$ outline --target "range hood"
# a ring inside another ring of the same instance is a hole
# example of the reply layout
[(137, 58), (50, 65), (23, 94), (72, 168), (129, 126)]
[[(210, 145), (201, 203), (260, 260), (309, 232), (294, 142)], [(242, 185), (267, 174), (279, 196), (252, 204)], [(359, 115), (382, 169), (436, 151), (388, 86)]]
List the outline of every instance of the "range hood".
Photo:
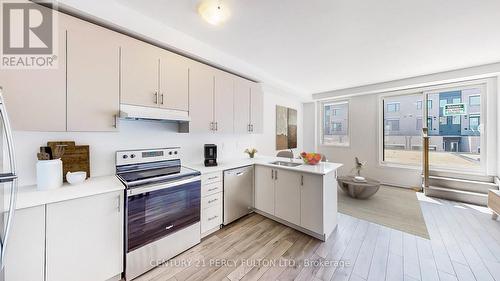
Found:
[(182, 122), (190, 122), (189, 113), (186, 111), (176, 110), (160, 108), (149, 107), (143, 106), (139, 106), (124, 104), (120, 104), (120, 118), (136, 119), (157, 120), (165, 121)]

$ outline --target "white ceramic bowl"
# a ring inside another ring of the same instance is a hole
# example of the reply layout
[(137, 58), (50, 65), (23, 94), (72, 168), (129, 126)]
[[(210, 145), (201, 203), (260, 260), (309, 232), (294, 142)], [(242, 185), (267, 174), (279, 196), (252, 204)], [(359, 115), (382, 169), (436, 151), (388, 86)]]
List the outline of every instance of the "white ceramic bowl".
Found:
[(73, 184), (77, 184), (81, 183), (85, 181), (87, 175), (85, 171), (80, 171), (78, 172), (68, 172), (66, 175), (66, 179), (68, 182), (69, 183), (73, 185)]

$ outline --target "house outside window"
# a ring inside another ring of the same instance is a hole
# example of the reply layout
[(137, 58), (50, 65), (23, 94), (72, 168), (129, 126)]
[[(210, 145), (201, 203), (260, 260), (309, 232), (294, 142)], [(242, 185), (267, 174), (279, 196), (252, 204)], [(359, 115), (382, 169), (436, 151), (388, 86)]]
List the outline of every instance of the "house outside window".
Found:
[(322, 119), (321, 121), (322, 127), (320, 139), (322, 145), (345, 146), (349, 146), (350, 141), (349, 122), (349, 105), (348, 101), (330, 101), (321, 103), (322, 114), (320, 115)]

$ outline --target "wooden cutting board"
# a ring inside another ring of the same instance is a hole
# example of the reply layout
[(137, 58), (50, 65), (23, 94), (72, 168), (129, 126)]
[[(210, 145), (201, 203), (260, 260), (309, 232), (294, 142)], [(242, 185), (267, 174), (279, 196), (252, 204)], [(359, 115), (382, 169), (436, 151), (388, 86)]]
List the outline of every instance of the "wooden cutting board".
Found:
[(63, 179), (66, 183), (66, 174), (68, 171), (71, 172), (83, 171), (87, 172), (87, 178), (91, 177), (90, 176), (90, 151), (88, 145), (76, 145), (74, 141), (52, 141), (47, 143), (47, 147), (48, 145), (54, 152), (56, 147), (60, 146), (64, 147), (64, 153), (61, 159), (63, 163)]

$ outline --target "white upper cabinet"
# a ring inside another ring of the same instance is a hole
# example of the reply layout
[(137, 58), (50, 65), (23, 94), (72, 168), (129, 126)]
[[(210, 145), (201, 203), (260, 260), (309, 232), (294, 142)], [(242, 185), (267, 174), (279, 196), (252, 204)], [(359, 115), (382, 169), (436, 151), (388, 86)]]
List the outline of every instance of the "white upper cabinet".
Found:
[(169, 109), (185, 111), (189, 111), (189, 95), (188, 91), (189, 87), (189, 66), (190, 60), (181, 56), (167, 51), (163, 51), (160, 58), (160, 82), (159, 101), (160, 107)]
[(66, 26), (67, 30), (67, 131), (117, 131), (116, 120), (119, 110), (120, 87), (119, 83), (120, 47), (117, 33), (104, 28), (72, 17)]
[(234, 129), (235, 133), (250, 133), (250, 97), (251, 89), (250, 82), (246, 80), (242, 79), (238, 79), (235, 81), (234, 102)]
[(121, 55), (121, 103), (132, 105), (154, 107), (158, 107), (160, 102), (159, 85), (159, 75), (160, 49), (154, 46), (132, 38), (124, 37), (122, 42)]
[(234, 86), (235, 76), (222, 71), (216, 71), (215, 74), (214, 101), (214, 113), (215, 131), (223, 133), (234, 133)]
[(264, 102), (263, 91), (262, 93), (261, 85), (256, 83), (252, 83), (251, 89), (250, 108), (250, 129), (252, 133), (263, 133), (263, 125), (264, 119), (263, 121)]
[(189, 132), (208, 132), (213, 130), (214, 126), (214, 71), (216, 70), (211, 67), (199, 63), (193, 62), (190, 68), (189, 91), (189, 114), (191, 119), (189, 127)]
[(56, 69), (40, 69), (26, 70), (14, 69), (8, 70), (4, 69), (0, 69), (0, 87), (3, 87), (3, 94), (13, 130), (28, 131), (66, 131), (66, 125), (66, 31), (64, 27), (66, 21), (68, 17), (60, 14), (59, 21), (57, 57), (58, 65)]

